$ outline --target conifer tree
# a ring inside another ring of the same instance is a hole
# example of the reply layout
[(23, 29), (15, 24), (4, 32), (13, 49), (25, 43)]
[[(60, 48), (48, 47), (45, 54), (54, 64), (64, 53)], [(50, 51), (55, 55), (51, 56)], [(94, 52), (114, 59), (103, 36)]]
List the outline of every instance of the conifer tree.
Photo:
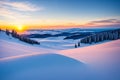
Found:
[(77, 48), (77, 45), (75, 43), (75, 48)]
[(80, 47), (80, 42), (78, 42), (78, 47)]
[(6, 29), (6, 34), (9, 36), (10, 33), (8, 29)]

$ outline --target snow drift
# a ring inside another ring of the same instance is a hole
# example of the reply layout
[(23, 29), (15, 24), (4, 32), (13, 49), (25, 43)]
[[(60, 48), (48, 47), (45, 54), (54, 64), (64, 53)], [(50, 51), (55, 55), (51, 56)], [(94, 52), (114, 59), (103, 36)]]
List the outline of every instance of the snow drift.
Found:
[[(85, 66), (84, 63), (81, 62), (73, 59), (71, 58), (56, 54), (41, 54), (43, 55), (38, 55), (34, 56), (26, 57), (16, 59), (0, 61), (0, 72), (1, 70), (0, 76), (1, 80), (78, 80), (81, 78), (78, 76), (81, 71), (83, 72), (84, 67), (82, 66)], [(85, 78), (84, 76), (83, 78)]]
[(120, 71), (120, 44), (119, 46), (120, 40), (117, 40), (113, 41), (90, 46), (73, 49), (61, 50), (56, 49), (56, 50), (46, 48), (45, 46), (38, 46), (27, 44), (11, 37), (12, 36), (7, 36), (3, 33), (4, 34), (0, 34), (0, 80), (120, 80), (120, 75), (119, 77)]
[(120, 78), (119, 73), (120, 75), (120, 44), (119, 46), (120, 40), (115, 40), (117, 41), (113, 41), (102, 44), (95, 45), (82, 48), (72, 49), (67, 50), (63, 50), (59, 51), (59, 53), (65, 56), (67, 56), (83, 62), (89, 65), (89, 66), (93, 73), (98, 74), (95, 76), (99, 78), (95, 80), (119, 80)]

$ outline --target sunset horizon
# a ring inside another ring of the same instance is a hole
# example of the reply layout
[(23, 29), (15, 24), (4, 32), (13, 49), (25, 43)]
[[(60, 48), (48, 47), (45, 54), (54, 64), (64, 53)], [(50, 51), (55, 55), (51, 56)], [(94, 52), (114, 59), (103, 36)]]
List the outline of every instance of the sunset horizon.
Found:
[(96, 0), (90, 0), (92, 1), (86, 0), (69, 0), (71, 1), (65, 0), (50, 0), (52, 1), (46, 0), (1, 0), (0, 3), (0, 28), (5, 29), (14, 29), (18, 28), (19, 24), (23, 26), (23, 29), (55, 29), (74, 28), (84, 28), (89, 27), (87, 28), (94, 27), (104, 27), (115, 26), (119, 27), (120, 23), (119, 4), (117, 0), (109, 0), (111, 1), (103, 0), (102, 1)]

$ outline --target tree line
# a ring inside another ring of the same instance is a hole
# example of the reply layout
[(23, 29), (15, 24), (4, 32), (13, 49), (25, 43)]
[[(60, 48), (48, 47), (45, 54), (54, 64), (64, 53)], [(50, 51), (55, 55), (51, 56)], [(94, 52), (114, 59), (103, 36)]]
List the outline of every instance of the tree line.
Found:
[[(8, 36), (11, 34), (11, 36), (20, 40), (21, 41), (31, 44), (40, 44), (40, 42), (36, 41), (31, 39), (18, 34), (15, 30), (13, 30), (10, 32), (7, 28), (6, 31), (5, 31)], [(1, 29), (0, 28), (0, 30), (1, 30)]]
[(104, 31), (97, 33), (94, 34), (83, 38), (76, 44), (75, 43), (75, 48), (79, 47), (81, 43), (89, 44), (101, 42), (107, 40), (115, 40), (120, 39), (120, 29), (115, 29), (117, 30), (112, 30)]

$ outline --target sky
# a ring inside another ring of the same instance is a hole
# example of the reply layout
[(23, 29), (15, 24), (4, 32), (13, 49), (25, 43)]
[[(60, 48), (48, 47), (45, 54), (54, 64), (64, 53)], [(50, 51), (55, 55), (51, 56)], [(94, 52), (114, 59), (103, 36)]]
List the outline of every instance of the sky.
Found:
[(45, 28), (49, 29), (58, 28), (64, 28), (79, 27), (83, 27), (106, 26), (114, 26), (112, 25), (119, 26), (120, 24), (120, 0), (0, 0), (0, 26), (1, 28), (5, 28), (7, 25), (7, 28), (12, 28), (13, 26), (22, 25), (23, 25), (30, 29), (38, 29)]

